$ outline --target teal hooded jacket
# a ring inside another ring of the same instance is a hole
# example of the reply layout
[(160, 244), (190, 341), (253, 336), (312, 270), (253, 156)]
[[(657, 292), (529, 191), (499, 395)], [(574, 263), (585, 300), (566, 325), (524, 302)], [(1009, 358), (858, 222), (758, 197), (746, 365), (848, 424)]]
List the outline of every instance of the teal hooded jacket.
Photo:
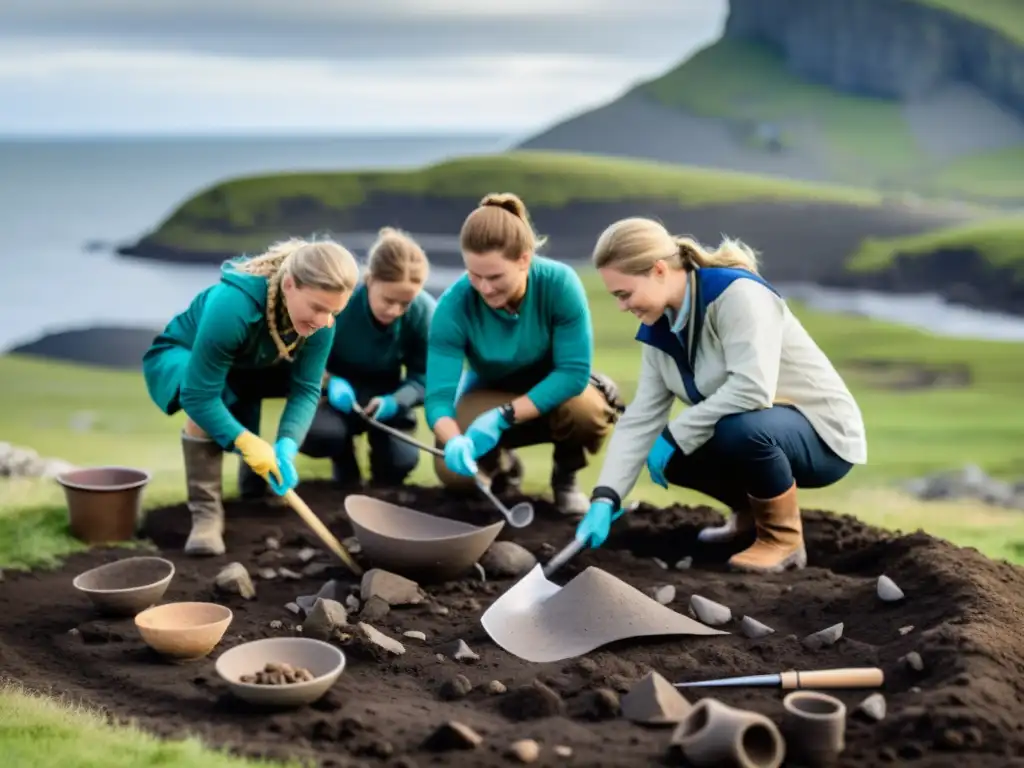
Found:
[[(258, 377), (260, 369), (287, 362), (278, 360), (278, 351), (270, 335), (266, 319), (267, 278), (237, 271), (235, 259), (222, 264), (220, 281), (197, 295), (186, 310), (175, 316), (155, 339), (143, 358), (143, 371), (150, 397), (167, 415), (182, 410), (202, 429), (225, 450), (232, 450), (235, 439), (246, 429), (228, 409), (236, 398), (227, 385), (228, 372), (250, 372)], [(278, 429), (278, 438), (289, 437), (301, 446), (312, 421), (320, 398), (322, 377), (335, 335), (334, 324), (301, 341), (292, 354), (290, 388)]]

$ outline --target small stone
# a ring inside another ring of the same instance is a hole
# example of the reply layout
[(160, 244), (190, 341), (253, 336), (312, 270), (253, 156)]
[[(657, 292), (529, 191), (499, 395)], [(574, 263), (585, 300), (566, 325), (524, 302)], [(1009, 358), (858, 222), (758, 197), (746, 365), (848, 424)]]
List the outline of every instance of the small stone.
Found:
[(504, 694), (507, 690), (505, 684), (498, 680), (491, 680), (488, 684), (486, 689), (489, 694), (496, 695)]
[(346, 538), (341, 542), (343, 547), (352, 555), (360, 554), (362, 550), (361, 544), (355, 536)]
[(79, 636), (81, 634), (79, 629), (77, 628), (72, 628), (68, 630), (68, 635), (75, 637)]
[(710, 626), (716, 626), (724, 624), (730, 621), (732, 617), (731, 609), (725, 606), (695, 594), (691, 596), (690, 606), (700, 621)]
[(533, 763), (539, 758), (540, 752), (540, 748), (537, 742), (531, 739), (523, 739), (513, 742), (509, 747), (508, 752), (509, 756), (525, 764)]
[(278, 568), (277, 572), (280, 577), (287, 580), (300, 580), (302, 577), (302, 575), (290, 569), (283, 567)]
[(389, 614), (390, 610), (390, 605), (377, 595), (373, 596), (363, 604), (362, 609), (359, 613), (360, 619), (369, 622), (379, 622)]
[(647, 590), (647, 594), (657, 602), (663, 605), (668, 605), (676, 598), (676, 588), (672, 585), (660, 585), (662, 586), (653, 587)]
[(331, 568), (330, 564), (313, 562), (306, 565), (302, 570), (302, 576), (309, 578), (316, 578), (321, 577), (328, 572)]
[(802, 641), (804, 646), (812, 650), (817, 650), (834, 645), (843, 636), (844, 624), (841, 622), (807, 636)]
[(290, 602), (285, 605), (285, 609), (294, 614), (298, 615), (302, 609), (300, 607), (296, 602)]
[(374, 646), (394, 655), (401, 655), (405, 653), (405, 647), (398, 641), (386, 635), (370, 625), (360, 621), (356, 626), (357, 630), (361, 632), (364, 640)]
[(674, 566), (676, 570), (686, 570), (691, 568), (693, 560), (692, 556), (688, 556), (683, 558), (676, 562)]
[(536, 558), (531, 552), (515, 542), (507, 541), (496, 541), (488, 549), (480, 559), (480, 565), (494, 577), (515, 577), (521, 575), (535, 566), (537, 562)]
[(277, 576), (277, 571), (273, 568), (266, 567), (258, 569), (258, 574), (262, 579), (267, 580), (274, 580)]
[(426, 640), (426, 635), (424, 632), (416, 630), (408, 630), (403, 632), (403, 636), (413, 639), (424, 641)]
[(901, 636), (905, 636), (914, 630), (914, 625), (907, 625), (902, 627), (897, 630)]
[(269, 536), (265, 538), (264, 543), (265, 550), (270, 551), (275, 551), (280, 550), (281, 546), (279, 539), (277, 537)]
[(472, 650), (464, 640), (459, 639), (435, 648), (436, 652), (458, 661), (476, 661), (480, 659), (479, 655)]
[(486, 582), (486, 573), (482, 565), (478, 562), (473, 564), (477, 576), (481, 582)]
[(885, 602), (895, 602), (904, 599), (904, 593), (894, 581), (885, 575), (880, 575), (877, 581), (877, 585), (876, 589), (878, 597)]
[(467, 750), (476, 748), (483, 742), (483, 738), (475, 731), (468, 726), (456, 721), (448, 721), (435, 730), (423, 743), (424, 748), (433, 751)]
[(912, 687), (908, 689), (910, 693), (917, 694), (921, 693), (921, 688), (917, 686), (912, 686)]
[(316, 602), (304, 622), (304, 634), (311, 637), (322, 640), (328, 640), (336, 630), (347, 624), (347, 614), (345, 608), (338, 601), (322, 598), (317, 598)]
[(353, 595), (349, 595), (345, 597), (344, 603), (347, 609), (351, 612), (358, 612), (361, 604), (359, 598)]
[(442, 684), (440, 694), (442, 699), (450, 701), (457, 700), (463, 698), (471, 692), (473, 686), (468, 678), (461, 674), (457, 674)]
[(531, 684), (520, 686), (510, 691), (501, 699), (500, 710), (508, 719), (515, 721), (521, 721), (546, 718), (563, 715), (565, 711), (565, 703), (556, 691), (538, 680), (534, 680)]
[(623, 716), (630, 721), (641, 724), (666, 725), (678, 723), (688, 714), (692, 706), (669, 681), (657, 672), (652, 671), (635, 683), (629, 691), (621, 700), (621, 708)]
[(253, 599), (257, 594), (251, 578), (244, 565), (238, 562), (232, 562), (219, 571), (215, 578), (215, 586), (222, 591), (237, 594), (247, 600)]
[(668, 564), (663, 560), (659, 558), (655, 557), (651, 560), (660, 568), (664, 570), (668, 570)]
[(447, 616), (450, 614), (450, 610), (447, 606), (437, 603), (432, 603), (429, 608), (431, 614), (439, 616)]
[(379, 597), (391, 606), (421, 603), (424, 599), (417, 583), (402, 576), (378, 568), (374, 568), (366, 572), (362, 577), (360, 598), (365, 601), (375, 596)]
[(556, 745), (553, 749), (554, 752), (558, 757), (567, 758), (571, 757), (573, 753), (571, 747), (564, 745)]
[(744, 616), (740, 624), (740, 632), (746, 637), (750, 639), (758, 639), (774, 633), (775, 630), (748, 616)]
[(283, 622), (275, 619), (269, 623), (269, 627), (274, 630), (279, 630), (283, 628)]
[(319, 553), (317, 549), (310, 547), (304, 547), (296, 554), (300, 562), (307, 563), (317, 557)]
[(885, 717), (887, 708), (884, 696), (877, 692), (870, 695), (861, 702), (856, 710), (868, 718), (876, 722), (881, 721)]
[(915, 651), (911, 651), (903, 657), (904, 662), (913, 670), (917, 672), (922, 672), (924, 669), (924, 662), (919, 652)]

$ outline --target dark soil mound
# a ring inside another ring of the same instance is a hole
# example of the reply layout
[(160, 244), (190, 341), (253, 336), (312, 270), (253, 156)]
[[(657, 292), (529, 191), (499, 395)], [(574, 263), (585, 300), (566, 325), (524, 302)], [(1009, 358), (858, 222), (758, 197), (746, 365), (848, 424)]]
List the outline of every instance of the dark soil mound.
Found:
[[(593, 564), (642, 589), (665, 583), (677, 586), (674, 608), (683, 612), (693, 592), (729, 605), (735, 617), (728, 636), (627, 641), (566, 662), (538, 665), (519, 660), (493, 644), (478, 622), (481, 612), (514, 580), (481, 580), (477, 574), (449, 583), (421, 585), (431, 599), (419, 605), (395, 608), (370, 624), (405, 644), (406, 653), (385, 660), (348, 645), (349, 668), (324, 700), (298, 711), (257, 713), (229, 697), (214, 670), (214, 657), (245, 640), (293, 633), (301, 620), (284, 607), (297, 596), (313, 594), (330, 577), (356, 584), (339, 565), (297, 579), (256, 580), (257, 596), (251, 601), (215, 593), (211, 579), (228, 561), (242, 561), (255, 575), (261, 567), (306, 568), (297, 552), (320, 542), (290, 510), (237, 503), (229, 505), (228, 555), (199, 561), (180, 555), (189, 521), (183, 505), (152, 512), (147, 532), (179, 570), (164, 599), (217, 599), (235, 610), (234, 622), (210, 658), (184, 665), (162, 663), (140, 642), (131, 620), (100, 619), (70, 585), (75, 573), (126, 554), (104, 549), (70, 557), (60, 570), (8, 575), (0, 585), (0, 654), (4, 669), (34, 689), (64, 693), (164, 736), (195, 732), (208, 742), (243, 754), (306, 758), (337, 766), (503, 765), (510, 742), (531, 737), (542, 745), (540, 765), (628, 766), (665, 764), (670, 730), (648, 730), (618, 717), (609, 690), (623, 692), (652, 668), (673, 681), (797, 669), (876, 665), (885, 669), (888, 715), (879, 723), (868, 722), (852, 712), (871, 691), (838, 692), (851, 710), (842, 765), (1019, 766), (1024, 751), (1024, 571), (921, 534), (895, 536), (869, 528), (852, 519), (809, 510), (805, 518), (811, 564), (803, 573), (761, 577), (727, 573), (720, 564), (725, 553), (694, 546), (697, 529), (720, 518), (711, 508), (641, 508), (625, 518), (602, 550), (582, 554), (555, 577), (562, 583)], [(529, 529), (502, 531), (545, 560), (569, 539), (573, 526), (543, 501), (535, 501), (537, 520)], [(424, 511), (477, 521), (495, 519), (484, 501), (451, 498), (435, 488), (380, 494)], [(300, 494), (339, 536), (349, 535), (340, 492), (312, 482)], [(428, 737), (449, 719), (467, 724), (484, 738), (474, 751), (431, 752)], [(781, 691), (766, 689), (716, 690), (721, 700), (781, 719)], [(830, 649), (807, 651), (798, 639), (839, 622), (845, 625), (844, 637)], [(751, 641), (736, 632), (738, 619), (748, 613), (777, 630), (767, 638)], [(875, 594), (876, 577), (884, 571), (907, 593), (902, 603), (882, 603)], [(438, 647), (461, 638), (481, 657), (468, 663), (437, 657)], [(545, 696), (533, 712), (514, 705), (537, 679)], [(671, 564), (688, 555), (695, 557), (691, 569), (666, 571), (654, 557)], [(919, 652), (924, 667), (916, 672), (902, 658), (911, 651)], [(554, 755), (558, 744), (573, 748), (571, 760)], [(266, 536), (279, 538), (281, 550), (266, 552)], [(489, 693), (492, 680), (503, 682), (509, 693)], [(402, 636), (406, 630), (422, 630), (427, 642)]]

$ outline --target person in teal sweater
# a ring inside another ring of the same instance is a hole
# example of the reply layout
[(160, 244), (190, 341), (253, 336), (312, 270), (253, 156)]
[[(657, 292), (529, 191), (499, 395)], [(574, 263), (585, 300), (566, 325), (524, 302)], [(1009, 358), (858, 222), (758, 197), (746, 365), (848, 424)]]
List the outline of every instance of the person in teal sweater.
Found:
[[(429, 259), (416, 241), (404, 232), (385, 226), (369, 251), (365, 282), (356, 288), (349, 303), (337, 319), (333, 346), (327, 361), (326, 398), (322, 398), (300, 452), (311, 457), (331, 459), (333, 480), (340, 486), (359, 486), (362, 480), (354, 449), (355, 438), (366, 432), (369, 450), (371, 481), (378, 486), (400, 486), (419, 463), (420, 450), (384, 431), (373, 427), (352, 410), (355, 402), (381, 423), (411, 434), (418, 428), (415, 410), (424, 400), (428, 330), (437, 300), (423, 290), (429, 274)], [(240, 484), (244, 496), (265, 493), (265, 482), (243, 463)]]
[[(184, 410), (186, 418), (181, 435), (191, 521), (185, 552), (191, 555), (216, 555), (225, 553), (222, 493), (222, 452), (233, 450), (281, 496), (299, 482), (293, 459), (310, 426), (319, 401), (321, 381), (335, 333), (335, 317), (344, 309), (359, 279), (358, 266), (351, 253), (335, 242), (293, 239), (276, 244), (260, 256), (230, 260), (222, 265), (220, 282), (201, 291), (184, 311), (175, 316), (155, 339), (143, 358), (143, 372), (150, 398), (168, 416)], [(287, 397), (274, 446), (259, 437), (262, 398)]]
[(582, 282), (570, 266), (536, 254), (543, 242), (535, 236), (525, 204), (514, 194), (488, 194), (464, 222), (459, 238), (467, 271), (440, 296), (429, 335), (425, 408), (427, 420), (445, 454), (435, 461), (436, 473), (447, 487), (471, 487), (479, 470), (497, 492), (520, 485), (523, 469), (513, 449), (543, 443), (553, 443), (553, 460), (550, 480), (556, 506), (566, 514), (581, 515), (588, 509), (589, 499), (577, 488), (576, 475), (588, 462), (586, 454), (598, 452), (624, 407), (612, 381), (592, 371), (593, 341), (590, 312)]

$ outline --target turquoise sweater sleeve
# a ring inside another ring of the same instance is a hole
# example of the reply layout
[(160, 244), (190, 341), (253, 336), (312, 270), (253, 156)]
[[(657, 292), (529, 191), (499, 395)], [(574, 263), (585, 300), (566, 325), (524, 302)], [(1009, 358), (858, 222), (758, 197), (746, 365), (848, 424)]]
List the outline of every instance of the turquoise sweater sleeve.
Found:
[(403, 356), (406, 373), (404, 380), (394, 394), (395, 402), (406, 408), (412, 408), (424, 402), (427, 366), (427, 351), (429, 340), (429, 331), (436, 305), (436, 300), (428, 294), (421, 294), (420, 305), (415, 311), (407, 313), (408, 325), (403, 327)]
[(245, 430), (242, 424), (231, 414), (223, 400), (228, 373), (236, 357), (244, 346), (250, 333), (250, 326), (247, 317), (251, 312), (251, 299), (240, 291), (226, 286), (220, 286), (211, 291), (198, 326), (188, 367), (179, 394), (181, 405), (187, 416), (225, 450), (231, 450), (235, 439)]
[(332, 324), (329, 328), (323, 328), (317, 331), (305, 342), (292, 366), (291, 387), (279, 422), (277, 435), (278, 439), (289, 437), (301, 446), (310, 427), (320, 400), (322, 379), (328, 356), (332, 347), (336, 330), (336, 324)]
[(429, 331), (428, 340), (425, 403), (425, 417), (431, 430), (442, 417), (456, 418), (455, 396), (462, 373), (466, 343), (460, 296), (447, 291), (438, 302)]
[(588, 385), (592, 362), (594, 343), (589, 308), (584, 287), (577, 273), (570, 268), (561, 272), (564, 277), (557, 285), (552, 285), (546, 295), (548, 306), (545, 308), (551, 319), (553, 369), (547, 376), (525, 393), (541, 413), (548, 413), (565, 401), (582, 393)]

